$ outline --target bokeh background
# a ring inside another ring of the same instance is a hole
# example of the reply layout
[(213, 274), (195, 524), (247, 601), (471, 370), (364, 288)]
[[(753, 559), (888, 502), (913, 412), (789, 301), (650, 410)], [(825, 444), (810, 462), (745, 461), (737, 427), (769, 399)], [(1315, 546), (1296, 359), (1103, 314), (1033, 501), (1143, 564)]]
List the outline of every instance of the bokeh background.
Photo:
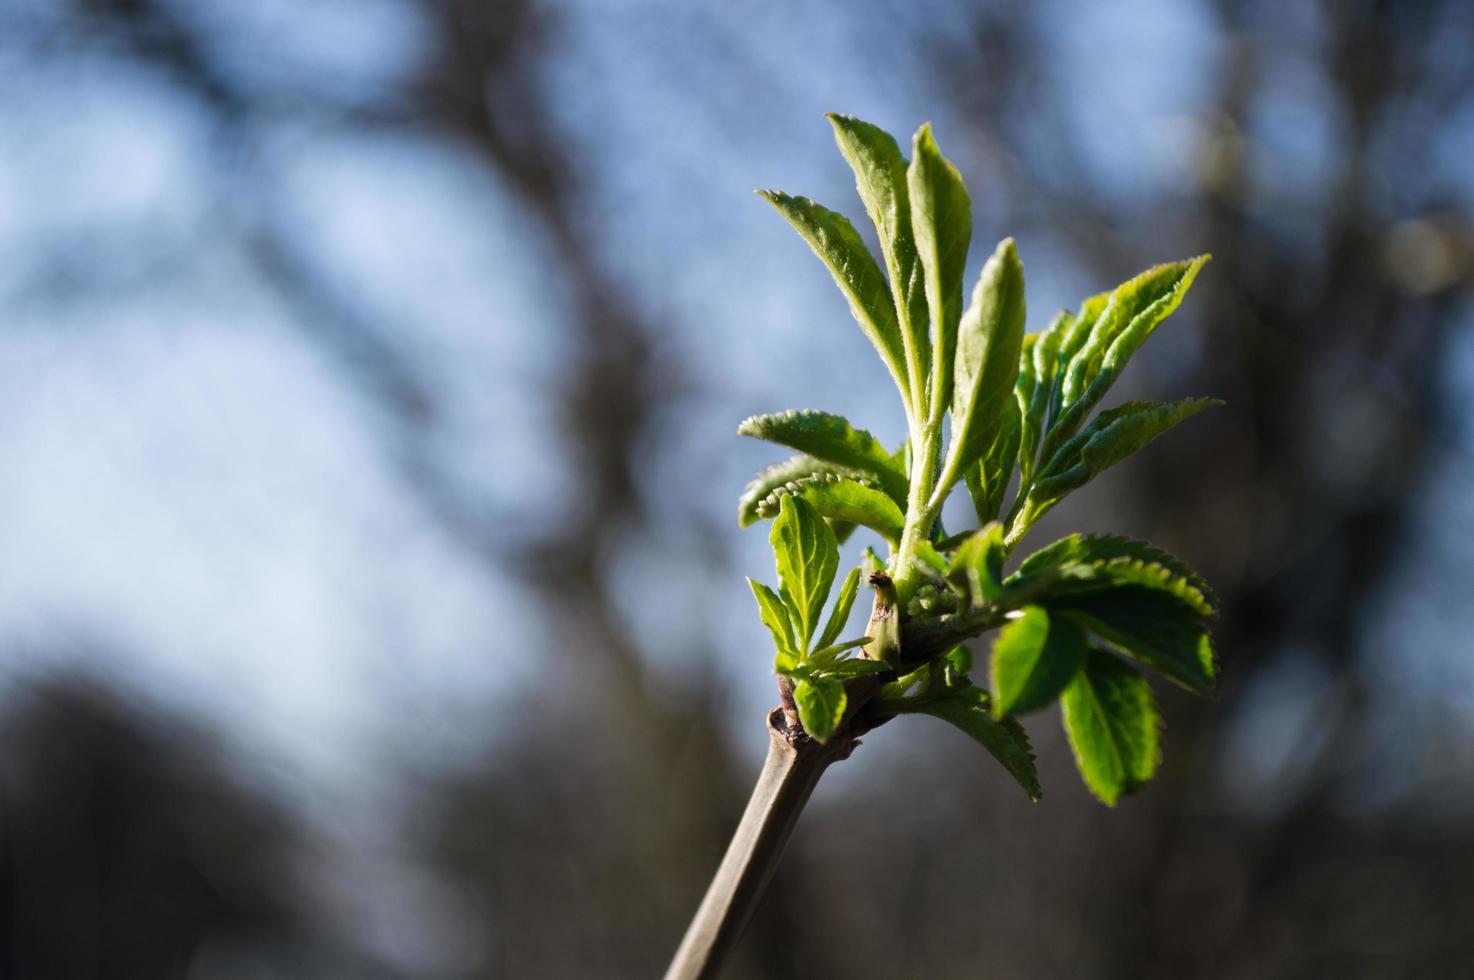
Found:
[(1166, 689), (1166, 764), (1148, 792), (1107, 811), (1080, 786), (1052, 711), (1031, 722), (1047, 796), (1031, 805), (980, 750), (940, 723), (907, 719), (882, 729), (822, 784), (730, 974), (735, 978), (1448, 977), (1469, 975), (1474, 943), (1474, 9), (1465, 1), (1015, 3), (594, 0), (3, 0), (0, 35), (0, 975), (18, 978), (647, 978), (661, 971), (733, 826), (765, 745), (771, 657), (742, 575), (771, 576), (764, 533), (734, 526), (735, 495), (776, 452), (732, 435), (754, 411), (824, 406), (898, 442), (903, 424), (883, 372), (818, 262), (750, 189), (774, 185), (861, 214), (822, 113), (850, 111), (905, 136), (926, 119), (971, 186), (976, 230), (969, 280), (996, 239), (1017, 236), (1030, 280), (1030, 326), (1158, 260), (1215, 253), (1185, 306), (1140, 355), (1119, 397), (1228, 399), (1051, 514), (1052, 525), (1144, 535), (1197, 565), (1223, 595), (1221, 696), (1207, 705)]

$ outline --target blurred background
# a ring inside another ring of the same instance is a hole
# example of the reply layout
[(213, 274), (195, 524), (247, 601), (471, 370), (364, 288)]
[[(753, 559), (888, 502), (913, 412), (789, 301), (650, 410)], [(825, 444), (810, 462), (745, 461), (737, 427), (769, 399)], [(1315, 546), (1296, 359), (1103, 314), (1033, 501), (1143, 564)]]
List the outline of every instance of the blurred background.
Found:
[(652, 977), (661, 971), (720, 856), (765, 749), (771, 654), (742, 575), (772, 578), (764, 532), (735, 528), (736, 494), (778, 451), (733, 436), (751, 412), (823, 406), (898, 442), (904, 426), (889, 383), (821, 266), (750, 190), (771, 185), (862, 215), (823, 112), (849, 111), (906, 137), (926, 119), (972, 188), (975, 232), (969, 282), (998, 237), (1017, 236), (1029, 279), (1030, 326), (1157, 261), (1215, 253), (1188, 302), (1139, 357), (1116, 399), (1214, 394), (1228, 401), (1068, 501), (1034, 540), (1074, 527), (1144, 536), (1195, 564), (1223, 595), (1221, 696), (1208, 704), (1162, 689), (1168, 728), (1160, 780), (1112, 812), (1087, 796), (1051, 711), (1030, 721), (1047, 796), (1031, 805), (982, 751), (941, 723), (908, 718), (882, 729), (822, 784), (730, 972), (734, 978), (1457, 977), (1474, 952), (1474, 301), (1474, 6), (1462, 1), (1288, 3), (1170, 0), (1101, 4), (861, 0), (824, 4), (655, 0), (3, 0), (0, 25), (0, 975), (18, 978), (329, 978)]

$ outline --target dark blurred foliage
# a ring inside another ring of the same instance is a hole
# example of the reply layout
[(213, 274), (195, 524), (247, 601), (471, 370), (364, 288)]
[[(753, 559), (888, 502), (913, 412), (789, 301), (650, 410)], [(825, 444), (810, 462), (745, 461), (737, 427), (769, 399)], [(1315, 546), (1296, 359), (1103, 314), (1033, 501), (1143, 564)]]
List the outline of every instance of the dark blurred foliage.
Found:
[[(1061, 738), (1035, 724), (1049, 799), (1031, 808), (966, 745), (922, 721), (876, 733), (899, 748), (861, 751), (821, 791), (730, 974), (735, 977), (1463, 976), (1474, 952), (1474, 815), (1432, 775), (1378, 808), (1358, 805), (1364, 785), (1433, 756), (1468, 761), (1435, 716), (1387, 723), (1357, 635), (1359, 613), (1378, 598), (1415, 500), (1451, 441), (1438, 385), (1474, 266), (1470, 214), (1424, 167), (1448, 115), (1474, 97), (1474, 6), (1461, 2), (1307, 4), (1317, 31), (1281, 31), (1278, 5), (1221, 2), (1207, 7), (1227, 45), (1189, 189), (1114, 194), (1084, 165), (1054, 58), (1021, 4), (925, 5), (926, 17), (877, 1), (847, 5), (845, 17), (889, 19), (931, 76), (896, 80), (948, 100), (979, 196), (977, 227), (1050, 241), (1102, 288), (1162, 259), (1210, 249), (1217, 256), (1194, 293), (1183, 342), (1149, 354), (1140, 384), (1226, 397), (1229, 406), (1154, 448), (1092, 513), (1100, 527), (1127, 527), (1196, 562), (1223, 594), (1224, 689), (1210, 706), (1168, 693), (1168, 763), (1160, 781), (1113, 813), (1094, 806), (1076, 785)], [(552, 392), (583, 489), (576, 509), (553, 528), (508, 529), (478, 510), (426, 450), (439, 397), (391, 326), (332, 291), (269, 218), (247, 230), (256, 262), (298, 313), (301, 329), (390, 413), (385, 443), (428, 507), (475, 556), (523, 575), (555, 623), (543, 660), (559, 683), (502, 722), (507, 734), (479, 764), (422, 778), (412, 844), (463, 899), (480, 958), (456, 977), (645, 977), (662, 968), (716, 861), (752, 774), (721, 723), (722, 700), (696, 649), (683, 697), (657, 678), (622, 618), (607, 575), (612, 551), (642, 539), (705, 549), (720, 564), (724, 537), (689, 514), (658, 527), (634, 474), (662, 403), (683, 393), (683, 366), (659, 342), (664, 325), (625, 292), (578, 210), (589, 161), (571, 158), (547, 77), (561, 10), (525, 1), (420, 0), (433, 49), (403, 87), (346, 103), (314, 91), (292, 92), (289, 111), (377, 131), (426, 130), (460, 147), (521, 200), (558, 272), (571, 359)], [(317, 949), (282, 854), (293, 831), (270, 805), (226, 781), (199, 733), (155, 730), (97, 686), (61, 681), (12, 704), (5, 729), (4, 960), (16, 977), (171, 976), (205, 943)], [(211, 108), (223, 145), (249, 148), (263, 119), (288, 109), (234, 79), (195, 20), (163, 0), (78, 1), (62, 44), (102, 44), (165, 73)], [(1250, 134), (1287, 61), (1323, 72), (1334, 158), (1314, 198), (1276, 192), (1254, 176)], [(1235, 724), (1288, 669), (1312, 672), (1304, 752), (1292, 781), (1255, 800), (1234, 799)], [(291, 959), (290, 975), (336, 975), (343, 965)], [(718, 46), (716, 70), (757, 70)]]
[(236, 773), (225, 747), (200, 727), (149, 704), (140, 705), (96, 679), (66, 675), (14, 694), (0, 729), (0, 878), (0, 975), (16, 978), (126, 978), (283, 976), (365, 977), (385, 974), (310, 930), (297, 869), (308, 841), (280, 804)]

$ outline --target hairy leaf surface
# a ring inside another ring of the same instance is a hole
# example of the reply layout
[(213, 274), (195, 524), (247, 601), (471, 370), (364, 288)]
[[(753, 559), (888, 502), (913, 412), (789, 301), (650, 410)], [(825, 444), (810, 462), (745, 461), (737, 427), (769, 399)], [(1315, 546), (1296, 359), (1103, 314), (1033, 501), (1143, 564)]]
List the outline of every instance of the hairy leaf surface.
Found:
[(961, 313), (964, 269), (971, 237), (971, 206), (964, 182), (955, 167), (943, 157), (927, 124), (914, 135), (913, 154), (907, 177), (914, 237), (924, 275), (926, 304), (930, 317), (929, 328), (919, 323), (913, 325), (915, 335), (912, 342), (923, 377), (933, 379), (927, 393), (927, 407), (935, 406), (936, 417), (948, 405), (953, 377), (953, 359)]
[[(921, 334), (924, 341), (928, 321), (927, 304), (922, 268), (912, 230), (911, 206), (907, 182), (907, 163), (893, 137), (880, 128), (849, 116), (829, 114), (837, 144), (856, 176), (857, 188), (866, 211), (876, 229), (889, 278), (904, 347), (907, 340)], [(913, 392), (925, 392), (926, 376), (910, 378)]]
[(828, 268), (849, 304), (851, 312), (889, 370), (905, 402), (909, 403), (909, 384), (901, 333), (887, 281), (862, 239), (847, 218), (808, 199), (773, 190), (757, 192), (786, 218)]
[(764, 468), (746, 486), (738, 501), (738, 527), (747, 527), (759, 520), (761, 516), (758, 511), (759, 505), (778, 488), (792, 482), (823, 473), (840, 473), (839, 469), (810, 455), (799, 455)]
[(856, 428), (842, 416), (820, 411), (790, 411), (749, 417), (738, 426), (737, 434), (770, 441), (804, 453), (842, 470), (852, 470), (874, 479), (891, 499), (904, 507), (909, 486), (907, 475), (884, 448), (868, 431)]
[(1068, 353), (1068, 360), (1060, 369), (1058, 420), (1051, 424), (1045, 447), (1046, 455), (1076, 432), (1092, 408), (1100, 402), (1130, 358), (1164, 319), (1176, 310), (1209, 256), (1200, 256), (1194, 259), (1156, 266), (1123, 284), (1112, 293), (1077, 349)]
[(1198, 398), (1169, 403), (1129, 402), (1101, 413), (1083, 430), (1056, 451), (1029, 492), (1029, 502), (1036, 518), (1073, 490), (1083, 485), (1108, 468), (1142, 449), (1162, 433), (1205, 409), (1222, 403), (1216, 399)]
[(780, 486), (758, 506), (758, 514), (766, 519), (778, 513), (783, 496), (800, 495), (824, 517), (836, 521), (868, 527), (877, 532), (893, 547), (900, 540), (905, 516), (894, 501), (883, 492), (847, 478), (832, 474), (824, 474), (803, 479)]
[(967, 312), (963, 315), (958, 337), (952, 405), (952, 439), (944, 472), (958, 479), (984, 456), (1003, 425), (1001, 408), (1012, 398), (1019, 365), (1025, 314), (1023, 269), (1012, 239), (1005, 239), (985, 264)]

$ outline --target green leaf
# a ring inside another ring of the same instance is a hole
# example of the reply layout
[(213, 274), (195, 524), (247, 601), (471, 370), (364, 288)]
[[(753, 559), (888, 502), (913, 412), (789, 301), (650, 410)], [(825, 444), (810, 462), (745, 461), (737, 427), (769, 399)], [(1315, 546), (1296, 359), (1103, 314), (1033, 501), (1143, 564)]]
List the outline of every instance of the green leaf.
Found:
[(1046, 330), (1031, 343), (1027, 337), (1021, 354), (1020, 375), (1015, 391), (1016, 402), (1020, 415), (1020, 436), (1017, 448), (1021, 493), (1026, 493), (1033, 479), (1040, 447), (1040, 442), (1051, 401), (1054, 380), (1059, 360), (1058, 350), (1062, 338), (1073, 322), (1071, 315), (1063, 310)]
[(862, 636), (852, 639), (830, 644), (814, 651), (809, 658), (810, 664), (825, 673), (842, 655), (848, 651), (865, 645), (871, 642), (870, 636)]
[(775, 656), (774, 667), (775, 673), (786, 676), (796, 676), (802, 671), (802, 666), (797, 656), (793, 652), (785, 650), (779, 650)]
[(1044, 448), (1045, 457), (1077, 431), (1088, 413), (1099, 402), (1129, 360), (1161, 322), (1176, 309), (1209, 257), (1204, 256), (1154, 267), (1114, 289), (1082, 340), (1075, 332), (1063, 338), (1061, 356), (1069, 358), (1059, 373), (1057, 420), (1052, 422)]
[(843, 546), (847, 540), (851, 537), (857, 526), (855, 524), (826, 517), (826, 522), (829, 526), (834, 534), (838, 545)]
[(1090, 588), (1103, 584), (1140, 584), (1168, 592), (1190, 605), (1202, 616), (1215, 616), (1218, 611), (1218, 600), (1208, 583), (1185, 563), (1169, 553), (1143, 542), (1118, 536), (1072, 534), (1026, 557), (1007, 584), (1013, 584), (1052, 570), (1068, 570), (1060, 584), (1060, 590)]
[(749, 577), (747, 580), (759, 607), (760, 617), (772, 636), (776, 650), (780, 653), (796, 653), (797, 647), (795, 643), (791, 621), (783, 601), (767, 586)]
[(812, 456), (838, 469), (857, 472), (874, 479), (891, 499), (901, 506), (905, 505), (909, 488), (908, 477), (891, 456), (868, 431), (857, 429), (841, 416), (819, 411), (790, 411), (750, 417), (739, 425), (737, 434), (770, 441)]
[(905, 404), (912, 404), (902, 338), (886, 279), (859, 235), (846, 217), (806, 198), (793, 196), (774, 190), (759, 190), (759, 194), (790, 222), (826, 266), (848, 301), (852, 314), (881, 357), (894, 380)]
[(1136, 583), (1049, 596), (1040, 600), (1053, 615), (1066, 616), (1120, 650), (1197, 694), (1210, 694), (1216, 670), (1210, 632), (1202, 616), (1190, 604), (1169, 593)]
[(902, 710), (932, 715), (952, 724), (983, 745), (1008, 771), (1035, 802), (1042, 796), (1033, 753), (1027, 735), (1016, 719), (995, 720), (990, 713), (990, 699), (986, 690), (973, 686), (948, 691), (939, 698), (915, 701), (915, 705)]
[(799, 652), (806, 655), (838, 567), (838, 547), (832, 532), (817, 511), (800, 496), (783, 497), (780, 514), (773, 522), (770, 539), (775, 556), (781, 594), (791, 613)]
[(946, 573), (948, 581), (961, 589), (964, 596), (976, 607), (997, 598), (1002, 594), (1002, 567), (1005, 556), (1002, 525), (995, 521), (976, 532), (960, 545), (954, 553)]
[(1107, 652), (1090, 650), (1085, 665), (1061, 697), (1064, 726), (1079, 769), (1088, 787), (1103, 802), (1113, 807), (1121, 795), (1131, 793), (1153, 776), (1160, 760), (1160, 717), (1150, 688), (1140, 673)]
[(835, 662), (822, 668), (820, 672), (822, 676), (831, 677), (841, 680), (848, 680), (856, 677), (885, 672), (891, 669), (890, 665), (882, 661), (857, 657)]
[(973, 654), (968, 646), (960, 644), (947, 651), (943, 658), (956, 673), (963, 675), (969, 674), (973, 667)]
[(924, 276), (926, 306), (930, 314), (929, 336), (922, 336), (919, 324), (914, 324), (913, 346), (922, 375), (931, 379), (926, 401), (931, 416), (939, 418), (941, 410), (950, 403), (954, 356), (961, 313), (964, 269), (971, 237), (971, 206), (966, 187), (956, 168), (941, 155), (928, 125), (922, 126), (914, 136), (912, 160), (907, 175), (913, 233)]
[(812, 456), (800, 455), (764, 468), (746, 486), (738, 501), (738, 527), (746, 528), (760, 519), (759, 505), (778, 488), (792, 482), (823, 473), (838, 473), (838, 469)]
[(846, 704), (846, 695), (842, 682), (832, 677), (816, 677), (811, 680), (802, 680), (795, 685), (793, 694), (800, 720), (806, 732), (819, 742), (827, 742), (834, 734), (842, 720)]
[[(1115, 291), (1107, 291), (1090, 297), (1082, 302), (1079, 314), (1061, 322), (1058, 356), (1060, 365), (1068, 365), (1090, 337), (1092, 330), (1109, 304)], [(1056, 375), (1056, 386), (1062, 386), (1064, 379), (1064, 371), (1058, 371)], [(1059, 391), (1055, 391), (1055, 401), (1058, 401)]]
[(1200, 398), (1168, 403), (1129, 402), (1101, 413), (1082, 431), (1058, 449), (1044, 468), (1029, 494), (1029, 504), (1035, 519), (1071, 491), (1083, 485), (1109, 467), (1142, 449), (1162, 433), (1207, 408), (1222, 404), (1218, 399)]
[[(907, 163), (893, 137), (880, 128), (852, 117), (831, 113), (828, 117), (834, 129), (837, 144), (856, 176), (857, 188), (867, 213), (876, 229), (898, 314), (904, 350), (907, 339), (924, 334), (928, 320), (926, 297), (922, 270), (911, 228), (911, 207), (907, 185)], [(911, 377), (912, 391), (924, 392), (926, 377)]]
[(851, 570), (843, 582), (834, 606), (816, 646), (823, 648), (832, 645), (848, 620), (856, 596), (861, 575), (861, 569), (857, 566)]
[(1052, 617), (1040, 606), (1028, 606), (1023, 611), (1023, 616), (1010, 622), (999, 632), (993, 647), (989, 677), (995, 694), (994, 717), (1001, 718), (1042, 709), (1058, 697), (1079, 671), (1085, 659), (1087, 644), (1083, 631), (1068, 619)]
[(877, 532), (894, 548), (900, 540), (904, 519), (901, 509), (884, 493), (855, 481), (832, 474), (822, 474), (789, 483), (777, 488), (758, 507), (759, 516), (767, 518), (777, 515), (783, 496), (800, 495), (824, 517), (834, 521), (865, 526)]
[(1002, 426), (991, 447), (978, 466), (969, 467), (966, 471), (969, 491), (980, 523), (986, 523), (997, 519), (1012, 476), (1021, 436), (1020, 415), (1017, 406), (1005, 401), (1000, 407)]
[(1012, 239), (1005, 239), (985, 264), (967, 312), (963, 315), (957, 342), (952, 411), (952, 439), (938, 492), (942, 496), (956, 480), (986, 454), (1004, 423), (1003, 407), (1012, 399), (1019, 366), (1025, 314), (1023, 269)]

